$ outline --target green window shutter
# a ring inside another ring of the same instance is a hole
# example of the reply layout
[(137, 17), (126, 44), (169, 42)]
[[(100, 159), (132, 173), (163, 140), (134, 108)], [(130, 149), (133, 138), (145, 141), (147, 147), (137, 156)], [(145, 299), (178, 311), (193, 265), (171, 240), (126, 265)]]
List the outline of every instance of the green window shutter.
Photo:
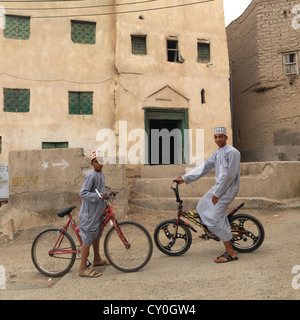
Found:
[(147, 55), (146, 38), (146, 36), (131, 36), (132, 50), (132, 54), (139, 55)]
[(64, 148), (68, 148), (68, 142), (42, 142), (42, 149), (49, 149)]
[(96, 23), (92, 22), (75, 21), (71, 21), (71, 38), (74, 43), (89, 44), (95, 44)]
[(4, 88), (4, 111), (9, 112), (29, 112), (30, 104), (30, 90), (28, 89), (10, 89)]
[(79, 94), (81, 93), (75, 92), (69, 92), (69, 114), (79, 114), (80, 108), (80, 103)]
[(89, 115), (93, 114), (93, 92), (69, 92), (69, 114), (74, 114), (83, 115), (81, 114)]
[(210, 44), (208, 43), (202, 43), (198, 42), (198, 61), (202, 61), (206, 62), (210, 61)]
[(5, 15), (5, 22), (4, 37), (7, 38), (11, 39), (28, 40), (30, 37), (30, 17), (25, 17), (9, 15)]
[(82, 92), (80, 95), (81, 115), (82, 114), (92, 114), (93, 108), (92, 110), (93, 102), (93, 94), (88, 92)]

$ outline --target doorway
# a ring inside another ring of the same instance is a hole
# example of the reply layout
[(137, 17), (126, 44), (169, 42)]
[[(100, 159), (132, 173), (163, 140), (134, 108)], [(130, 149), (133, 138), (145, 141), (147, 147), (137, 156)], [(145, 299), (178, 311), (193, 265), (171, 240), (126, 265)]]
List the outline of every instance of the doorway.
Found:
[(188, 113), (186, 109), (175, 109), (145, 108), (145, 126), (148, 137), (148, 163), (151, 165), (162, 165), (181, 164), (185, 163), (184, 154), (184, 148), (188, 145), (187, 141), (184, 141), (184, 129), (188, 129)]

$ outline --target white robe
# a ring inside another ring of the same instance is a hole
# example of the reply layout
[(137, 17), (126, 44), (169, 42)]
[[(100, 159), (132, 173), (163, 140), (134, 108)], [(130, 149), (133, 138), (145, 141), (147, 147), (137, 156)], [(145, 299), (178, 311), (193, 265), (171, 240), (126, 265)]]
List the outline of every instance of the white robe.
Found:
[[(204, 176), (214, 168), (215, 168), (215, 177), (216, 183), (203, 197), (199, 202), (197, 206), (197, 210), (203, 222), (209, 229), (212, 232), (223, 241), (230, 241), (232, 237), (231, 230), (226, 213), (228, 206), (233, 200), (237, 194), (239, 189), (240, 175), (240, 154), (238, 150), (228, 145), (219, 149), (206, 161), (201, 165), (191, 170), (190, 172), (183, 176), (184, 181), (188, 184)], [(219, 198), (219, 200), (216, 205), (213, 204), (212, 199), (213, 195)]]

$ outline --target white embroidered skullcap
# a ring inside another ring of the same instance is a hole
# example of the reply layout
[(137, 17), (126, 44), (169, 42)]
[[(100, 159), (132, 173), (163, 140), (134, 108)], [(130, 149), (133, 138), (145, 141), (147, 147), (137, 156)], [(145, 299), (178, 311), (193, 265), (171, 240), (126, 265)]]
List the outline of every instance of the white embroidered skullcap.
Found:
[(90, 157), (91, 162), (94, 158), (99, 158), (97, 157), (101, 158), (102, 156), (102, 154), (100, 150), (96, 150), (96, 151), (91, 152)]
[(227, 136), (227, 129), (224, 127), (215, 127), (214, 130), (214, 134), (223, 134)]

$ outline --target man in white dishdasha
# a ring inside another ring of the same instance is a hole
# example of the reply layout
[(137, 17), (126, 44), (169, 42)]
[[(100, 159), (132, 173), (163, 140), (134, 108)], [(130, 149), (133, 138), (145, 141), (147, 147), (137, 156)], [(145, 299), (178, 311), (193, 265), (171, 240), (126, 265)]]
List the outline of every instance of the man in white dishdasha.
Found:
[(213, 260), (217, 263), (222, 263), (239, 260), (232, 246), (231, 241), (232, 237), (230, 225), (226, 213), (228, 207), (238, 193), (240, 180), (240, 154), (238, 150), (231, 146), (227, 145), (227, 129), (223, 127), (218, 127), (214, 128), (215, 143), (219, 146), (218, 150), (214, 152), (210, 158), (201, 165), (193, 169), (182, 177), (175, 179), (175, 181), (188, 184), (197, 180), (204, 176), (215, 167), (215, 177), (216, 183), (203, 197), (199, 202), (197, 206), (197, 210), (203, 223), (207, 226), (210, 231), (216, 235), (219, 239), (223, 241), (225, 248), (225, 253)]

